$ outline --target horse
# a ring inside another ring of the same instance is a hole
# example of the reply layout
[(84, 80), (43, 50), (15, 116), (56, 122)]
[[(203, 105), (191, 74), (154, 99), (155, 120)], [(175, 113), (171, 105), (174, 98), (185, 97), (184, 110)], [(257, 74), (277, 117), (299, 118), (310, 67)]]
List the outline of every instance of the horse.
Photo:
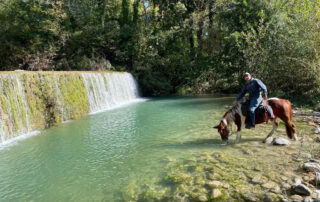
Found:
[[(272, 109), (275, 116), (274, 118), (270, 118), (270, 122), (274, 125), (271, 131), (263, 141), (265, 143), (268, 138), (272, 136), (274, 132), (278, 127), (277, 118), (280, 118), (285, 124), (287, 136), (295, 141), (297, 140), (296, 128), (292, 120), (292, 111), (291, 104), (290, 100), (275, 98), (268, 99), (268, 104)], [(241, 138), (241, 130), (244, 125), (246, 121), (246, 117), (242, 113), (241, 107), (241, 103), (234, 106), (225, 113), (220, 122), (219, 125), (212, 127), (217, 129), (220, 134), (222, 140), (227, 141), (229, 137), (230, 128), (234, 122), (237, 127), (237, 133), (236, 142), (240, 142)], [(266, 119), (266, 115), (262, 115), (256, 114), (256, 118), (255, 123), (256, 124), (264, 123)]]

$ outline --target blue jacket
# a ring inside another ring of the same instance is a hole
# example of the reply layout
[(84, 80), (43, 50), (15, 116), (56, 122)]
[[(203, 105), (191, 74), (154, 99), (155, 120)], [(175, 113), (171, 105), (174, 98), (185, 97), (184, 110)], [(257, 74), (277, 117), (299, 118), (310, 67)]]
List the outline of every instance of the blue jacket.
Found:
[(254, 78), (252, 78), (250, 82), (245, 85), (241, 92), (237, 97), (236, 100), (239, 101), (248, 91), (249, 95), (249, 99), (257, 99), (261, 98), (261, 89), (263, 92), (262, 96), (265, 97), (267, 96), (267, 89), (264, 83), (258, 79)]

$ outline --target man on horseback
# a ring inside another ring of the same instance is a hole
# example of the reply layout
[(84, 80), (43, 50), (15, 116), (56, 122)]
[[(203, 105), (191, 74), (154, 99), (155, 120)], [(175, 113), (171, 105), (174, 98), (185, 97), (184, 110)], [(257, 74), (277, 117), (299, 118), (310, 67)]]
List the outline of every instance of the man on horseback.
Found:
[[(259, 106), (262, 101), (264, 106), (267, 106), (267, 89), (264, 83), (260, 80), (252, 77), (250, 73), (246, 72), (244, 75), (244, 79), (246, 80), (246, 83), (241, 92), (233, 103), (235, 106), (239, 100), (248, 92), (249, 94), (249, 99), (250, 103), (249, 108), (250, 123), (245, 126), (245, 128), (249, 129), (251, 128), (255, 128), (255, 109)], [(262, 91), (262, 96), (261, 93), (261, 89)]]

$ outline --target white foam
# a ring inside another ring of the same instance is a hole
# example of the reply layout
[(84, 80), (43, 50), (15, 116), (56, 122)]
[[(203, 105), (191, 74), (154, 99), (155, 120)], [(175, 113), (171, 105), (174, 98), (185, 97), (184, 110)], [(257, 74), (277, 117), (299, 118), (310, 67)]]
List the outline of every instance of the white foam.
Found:
[(138, 99), (130, 100), (132, 101), (122, 103), (120, 104), (114, 105), (114, 106), (103, 109), (98, 110), (93, 112), (90, 112), (89, 115), (91, 115), (107, 111), (116, 109), (124, 107), (135, 103), (144, 102), (148, 100), (149, 99), (139, 98)]
[(17, 136), (13, 138), (7, 140), (0, 143), (0, 150), (7, 148), (11, 146), (16, 145), (21, 141), (31, 137), (34, 136), (39, 135), (41, 132), (37, 130), (37, 131), (28, 132), (28, 133)]

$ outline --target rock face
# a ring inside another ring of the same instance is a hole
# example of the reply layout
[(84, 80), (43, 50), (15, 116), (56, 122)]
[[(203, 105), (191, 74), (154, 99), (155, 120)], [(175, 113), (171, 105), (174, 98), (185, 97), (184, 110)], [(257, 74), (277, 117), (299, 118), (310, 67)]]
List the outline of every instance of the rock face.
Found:
[(304, 169), (309, 172), (320, 172), (320, 165), (318, 163), (312, 162), (306, 162), (308, 163), (304, 163), (303, 166)]
[(296, 185), (294, 188), (294, 190), (297, 194), (302, 195), (309, 196), (313, 193), (312, 192), (307, 186), (303, 184), (298, 184), (300, 185)]
[(277, 137), (273, 139), (272, 144), (275, 145), (284, 146), (290, 144), (289, 140), (286, 139), (281, 137)]

